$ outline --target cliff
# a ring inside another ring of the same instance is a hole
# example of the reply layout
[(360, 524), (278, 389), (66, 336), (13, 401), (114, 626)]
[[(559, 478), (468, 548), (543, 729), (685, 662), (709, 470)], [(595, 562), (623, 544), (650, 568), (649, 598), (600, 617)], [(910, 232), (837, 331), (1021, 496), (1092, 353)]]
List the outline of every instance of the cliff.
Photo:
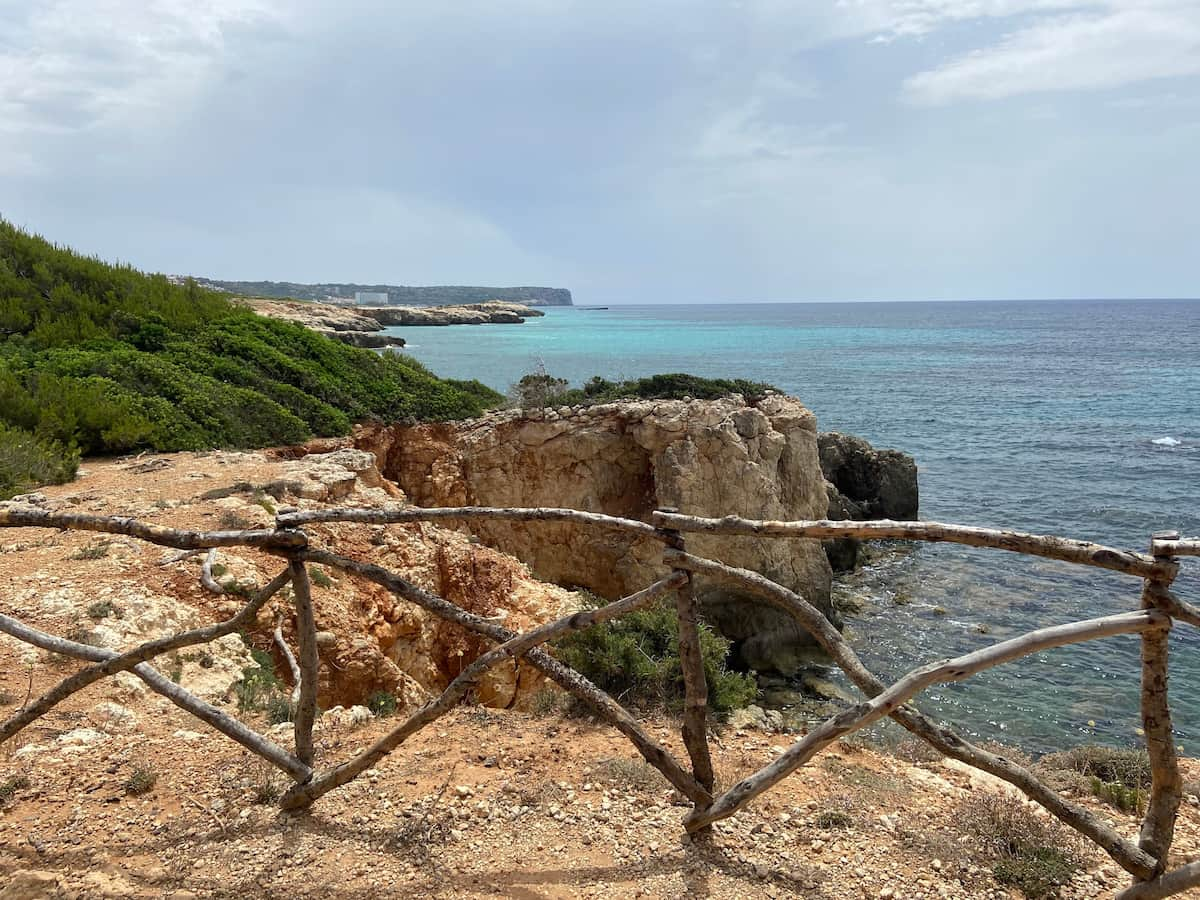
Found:
[(541, 317), (544, 313), (519, 304), (498, 302), (431, 308), (393, 306), (377, 308), (363, 307), (347, 307), (327, 304), (253, 298), (247, 298), (240, 301), (261, 315), (302, 325), (326, 336), (360, 347), (376, 348), (405, 345), (405, 340), (397, 336), (380, 334), (386, 327), (500, 324), (518, 324), (531, 317)]
[(485, 324), (519, 324), (532, 317), (540, 317), (545, 314), (522, 304), (495, 301), (481, 303), (433, 307), (409, 307), (403, 306), (371, 307), (354, 307), (354, 312), (363, 317), (369, 318), (383, 326), (440, 326), (462, 324), (472, 325)]
[(508, 287), (466, 286), (406, 286), (379, 284), (371, 285), (348, 283), (321, 283), (311, 284), (265, 281), (227, 281), (196, 277), (195, 281), (202, 286), (240, 295), (272, 298), (322, 301), (342, 297), (353, 297), (356, 292), (388, 293), (388, 304), (404, 304), (420, 306), (455, 305), (487, 302), (495, 300), (535, 306), (573, 306), (571, 291), (563, 288), (530, 286)]
[[(713, 401), (634, 401), (535, 412), (503, 411), (462, 423), (364, 428), (356, 432), (356, 445), (375, 453), (382, 471), (417, 505), (566, 506), (643, 520), (657, 507), (675, 507), (686, 513), (774, 519), (823, 519), (829, 503), (819, 461), (815, 416), (793, 398), (771, 395), (750, 406), (737, 397)], [(578, 585), (610, 599), (640, 589), (662, 574), (656, 546), (644, 540), (564, 523), (474, 523), (471, 530), (487, 543), (526, 561), (540, 578), (559, 584)], [(795, 671), (810, 655), (812, 640), (787, 617), (749, 597), (702, 580), (699, 591), (707, 618), (732, 641), (743, 663), (760, 670)], [(755, 570), (798, 591), (836, 620), (830, 599), (831, 569), (819, 542), (690, 536), (687, 544), (698, 552)]]

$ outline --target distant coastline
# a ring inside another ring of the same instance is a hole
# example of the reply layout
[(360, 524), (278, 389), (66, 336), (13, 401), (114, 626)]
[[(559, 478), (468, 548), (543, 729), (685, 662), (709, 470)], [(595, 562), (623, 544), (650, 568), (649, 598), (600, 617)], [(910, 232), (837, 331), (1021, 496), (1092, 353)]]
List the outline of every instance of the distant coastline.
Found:
[(323, 302), (351, 299), (358, 293), (386, 294), (388, 305), (439, 306), (502, 301), (533, 306), (573, 306), (573, 300), (570, 290), (563, 288), (532, 286), (502, 287), (474, 286), (436, 286), (370, 285), (350, 283), (317, 283), (313, 284), (267, 281), (227, 281), (192, 276), (196, 283), (203, 287), (237, 295), (282, 299), (297, 299)]

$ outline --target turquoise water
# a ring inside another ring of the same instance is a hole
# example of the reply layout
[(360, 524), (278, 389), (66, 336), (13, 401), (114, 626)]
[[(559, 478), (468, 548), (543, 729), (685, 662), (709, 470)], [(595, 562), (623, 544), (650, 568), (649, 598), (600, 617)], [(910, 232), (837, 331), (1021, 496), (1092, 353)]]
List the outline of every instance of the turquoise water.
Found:
[[(550, 309), (545, 317), (510, 326), (391, 329), (409, 340), (408, 351), (442, 375), (481, 380), (501, 391), (543, 362), (548, 372), (578, 383), (595, 374), (617, 379), (673, 371), (768, 381), (801, 398), (816, 413), (822, 430), (845, 430), (913, 454), (920, 466), (922, 518), (1054, 533), (1144, 550), (1153, 531), (1170, 528), (1200, 535), (1200, 303), (1159, 301), (1069, 302), (758, 304)], [(886, 680), (928, 659), (955, 654), (1043, 625), (1136, 608), (1140, 583), (1123, 576), (991, 551), (932, 545), (889, 554), (838, 587), (864, 601), (863, 613), (849, 618), (848, 633), (865, 659)], [(1137, 638), (1122, 637), (1054, 651), (924, 695), (919, 705), (974, 735), (1046, 750), (1088, 739), (1122, 744), (1134, 739), (1138, 725)], [(1181, 743), (1200, 752), (1200, 633), (1181, 624), (1172, 636), (1172, 702)], [(1176, 585), (1181, 596), (1200, 603), (1200, 566), (1190, 561)]]

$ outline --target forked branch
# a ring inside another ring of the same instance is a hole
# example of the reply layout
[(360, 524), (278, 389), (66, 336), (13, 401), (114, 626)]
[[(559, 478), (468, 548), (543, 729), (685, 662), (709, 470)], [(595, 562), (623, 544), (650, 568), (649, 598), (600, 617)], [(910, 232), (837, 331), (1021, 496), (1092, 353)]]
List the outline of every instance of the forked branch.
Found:
[(962, 680), (987, 669), (1048, 649), (1111, 636), (1134, 633), (1166, 633), (1170, 620), (1164, 614), (1152, 610), (1111, 616), (1046, 628), (957, 657), (916, 669), (868, 701), (845, 710), (827, 720), (796, 743), (765, 768), (741, 781), (715, 800), (711, 809), (688, 816), (684, 826), (693, 831), (734, 813), (803, 765), (822, 749), (842, 737), (892, 713), (918, 693), (935, 684)]

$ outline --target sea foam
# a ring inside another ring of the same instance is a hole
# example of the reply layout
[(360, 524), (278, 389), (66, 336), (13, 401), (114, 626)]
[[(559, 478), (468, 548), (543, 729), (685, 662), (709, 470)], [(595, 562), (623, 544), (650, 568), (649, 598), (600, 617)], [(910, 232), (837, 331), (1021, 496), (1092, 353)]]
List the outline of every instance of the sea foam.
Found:
[(1173, 437), (1167, 436), (1154, 439), (1150, 442), (1155, 445), (1167, 447), (1174, 447), (1182, 445), (1182, 441)]

